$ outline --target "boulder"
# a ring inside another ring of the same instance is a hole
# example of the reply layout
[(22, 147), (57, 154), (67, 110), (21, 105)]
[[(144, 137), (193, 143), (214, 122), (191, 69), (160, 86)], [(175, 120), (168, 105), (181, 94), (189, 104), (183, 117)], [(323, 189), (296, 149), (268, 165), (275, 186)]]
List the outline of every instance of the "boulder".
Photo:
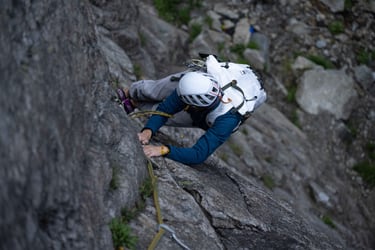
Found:
[(355, 87), (354, 80), (342, 70), (326, 70), (316, 69), (307, 71), (304, 73), (298, 86), (296, 97), (297, 102), (303, 110), (311, 114), (317, 115), (321, 112), (329, 112), (337, 119), (348, 119), (351, 112), (354, 107), (354, 103), (358, 96)]
[(242, 44), (247, 45), (249, 41), (250, 37), (250, 33), (249, 30), (250, 24), (248, 18), (241, 18), (236, 25), (235, 30), (233, 36), (233, 43), (236, 44)]

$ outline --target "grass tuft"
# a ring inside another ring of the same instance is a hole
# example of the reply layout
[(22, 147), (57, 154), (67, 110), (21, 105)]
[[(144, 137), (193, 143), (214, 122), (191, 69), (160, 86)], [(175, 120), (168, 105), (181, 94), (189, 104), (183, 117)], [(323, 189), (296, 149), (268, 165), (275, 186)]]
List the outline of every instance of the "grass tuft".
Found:
[(329, 216), (325, 215), (323, 215), (322, 218), (322, 220), (324, 223), (332, 228), (336, 228), (336, 226), (333, 221)]
[(334, 35), (337, 35), (343, 33), (345, 28), (343, 22), (339, 21), (335, 21), (331, 22), (328, 26), (329, 31)]
[(375, 164), (370, 162), (371, 161), (365, 161), (355, 165), (353, 168), (362, 178), (371, 188), (375, 186)]
[(190, 41), (194, 41), (195, 38), (199, 36), (202, 31), (202, 25), (198, 23), (193, 23), (190, 28), (190, 35), (189, 39)]
[(202, 0), (186, 0), (182, 1), (178, 0), (154, 0), (153, 3), (158, 12), (159, 16), (168, 22), (173, 23), (179, 25), (185, 24), (186, 26), (190, 20), (190, 14), (192, 10), (196, 8), (200, 8), (202, 4)]
[(263, 175), (261, 178), (261, 179), (266, 187), (272, 190), (272, 189), (276, 187), (276, 185), (273, 179), (270, 175)]
[(333, 63), (329, 60), (326, 58), (322, 56), (314, 55), (307, 55), (307, 58), (311, 61), (318, 65), (320, 65), (325, 69), (334, 69), (335, 67)]
[(117, 249), (122, 247), (126, 247), (131, 250), (135, 249), (138, 239), (137, 237), (131, 234), (131, 230), (130, 227), (119, 218), (114, 218), (110, 223), (110, 228), (112, 235), (113, 244), (116, 250)]

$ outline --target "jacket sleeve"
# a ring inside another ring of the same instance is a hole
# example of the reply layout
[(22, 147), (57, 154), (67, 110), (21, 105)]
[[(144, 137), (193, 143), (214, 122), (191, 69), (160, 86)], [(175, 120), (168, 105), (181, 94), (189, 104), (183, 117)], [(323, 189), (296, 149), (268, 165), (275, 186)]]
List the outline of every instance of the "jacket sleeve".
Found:
[[(159, 111), (172, 115), (177, 113), (184, 109), (186, 105), (179, 97), (176, 90), (174, 90), (171, 95), (167, 97), (164, 101), (159, 104), (156, 110)], [(165, 124), (168, 119), (167, 117), (159, 115), (152, 115), (148, 121), (147, 122), (143, 129), (149, 129), (151, 130), (153, 135)]]
[(240, 114), (233, 114), (229, 112), (221, 116), (216, 119), (214, 124), (200, 138), (193, 147), (189, 148), (184, 148), (167, 145), (170, 149), (170, 153), (166, 157), (171, 159), (188, 165), (191, 164), (198, 164), (203, 162), (221, 145), (229, 138), (233, 131), (238, 125), (241, 120)]

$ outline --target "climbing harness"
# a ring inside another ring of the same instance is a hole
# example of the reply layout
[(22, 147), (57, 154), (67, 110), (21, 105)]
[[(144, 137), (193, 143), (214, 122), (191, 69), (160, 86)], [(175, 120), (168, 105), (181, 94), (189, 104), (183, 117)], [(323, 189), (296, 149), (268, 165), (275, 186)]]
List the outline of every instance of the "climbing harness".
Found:
[(190, 248), (188, 247), (178, 239), (173, 229), (163, 223), (163, 218), (162, 218), (160, 206), (158, 197), (157, 184), (157, 178), (155, 175), (154, 176), (152, 163), (150, 159), (148, 159), (148, 163), (147, 164), (149, 175), (151, 179), (151, 183), (153, 188), (153, 195), (154, 203), (156, 211), (157, 222), (159, 226), (158, 227), (158, 232), (154, 237), (148, 248), (148, 250), (154, 250), (157, 245), (159, 241), (165, 232), (168, 231), (171, 235), (171, 236), (182, 248), (186, 250), (190, 250)]

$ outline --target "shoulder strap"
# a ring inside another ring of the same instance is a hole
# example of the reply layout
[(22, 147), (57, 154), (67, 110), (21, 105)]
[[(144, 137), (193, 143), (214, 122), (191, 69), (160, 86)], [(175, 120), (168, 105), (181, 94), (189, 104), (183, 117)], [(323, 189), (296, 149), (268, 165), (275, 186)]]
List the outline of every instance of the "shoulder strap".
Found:
[(236, 80), (232, 80), (232, 81), (222, 87), (222, 90), (223, 92), (227, 89), (231, 87), (232, 87), (238, 91), (241, 92), (241, 93), (244, 97), (241, 103), (241, 104), (236, 107), (233, 108), (237, 111), (240, 109), (241, 109), (245, 102), (245, 95), (243, 91), (240, 87), (237, 86), (237, 82)]
[(235, 111), (239, 111), (243, 106), (245, 103), (245, 101), (252, 101), (257, 99), (259, 97), (255, 96), (250, 99), (246, 99), (245, 93), (243, 91), (237, 84), (237, 82), (236, 80), (232, 80), (232, 81), (222, 87), (222, 91), (224, 92), (227, 89), (231, 87), (235, 89), (241, 93), (243, 97), (241, 104), (236, 107), (234, 107)]

